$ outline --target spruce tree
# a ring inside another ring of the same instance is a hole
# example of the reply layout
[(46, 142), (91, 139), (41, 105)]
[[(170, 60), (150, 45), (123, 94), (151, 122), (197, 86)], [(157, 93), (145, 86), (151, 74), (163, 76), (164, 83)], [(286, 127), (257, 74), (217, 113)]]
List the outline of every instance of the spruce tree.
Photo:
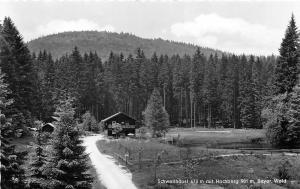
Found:
[(196, 109), (198, 105), (199, 105), (202, 100), (203, 103), (204, 96), (202, 93), (203, 85), (204, 87), (205, 69), (205, 59), (203, 54), (201, 53), (200, 48), (197, 48), (197, 49), (192, 59), (189, 72), (189, 80), (190, 100), (190, 114), (191, 126), (195, 127), (196, 119)]
[(9, 106), (14, 102), (10, 99), (7, 98), (10, 92), (6, 83), (4, 83), (4, 75), (0, 68), (0, 138), (1, 144), (0, 149), (1, 171), (1, 189), (22, 189), (26, 187), (24, 182), (25, 178), (24, 174), (24, 170), (21, 166), (24, 162), (27, 152), (18, 152), (15, 150), (15, 146), (11, 145), (9, 141), (9, 138), (14, 135), (13, 133), (11, 121), (8, 120), (2, 112)]
[(299, 147), (300, 135), (299, 96), (300, 92), (299, 87), (299, 70), (298, 70), (300, 54), (299, 53), (299, 38), (295, 21), (293, 14), (292, 16), (285, 34), (285, 36), (282, 41), (280, 49), (279, 48), (280, 55), (277, 62), (275, 70), (275, 92), (276, 96), (269, 100), (269, 103), (263, 111), (265, 119), (267, 120), (265, 125), (267, 129), (267, 136), (271, 143), (275, 146), (286, 147), (288, 148)]
[(221, 94), (220, 97), (220, 119), (222, 120), (222, 124), (224, 127), (228, 127), (232, 119), (232, 106), (231, 99), (233, 95), (232, 92), (232, 82), (231, 68), (232, 64), (230, 60), (229, 62), (229, 57), (225, 54), (223, 54), (221, 58), (220, 69), (219, 73), (220, 77), (219, 82), (219, 89)]
[(159, 87), (163, 90), (162, 91), (164, 102), (163, 101), (166, 110), (169, 112), (171, 122), (177, 121), (176, 115), (176, 111), (177, 111), (175, 107), (176, 103), (175, 101), (173, 88), (173, 84), (172, 79), (173, 81), (173, 75), (172, 73), (173, 69), (171, 63), (168, 56), (166, 55), (161, 55), (159, 59), (159, 64), (158, 83)]
[(240, 80), (240, 97), (239, 101), (240, 103), (239, 108), (241, 112), (241, 123), (243, 128), (261, 128), (260, 119), (260, 108), (259, 94), (257, 89), (258, 83), (257, 83), (255, 78), (254, 78), (257, 72), (253, 70), (255, 62), (254, 57), (250, 55), (250, 59), (251, 60), (247, 61), (245, 56), (242, 56), (241, 61), (242, 65), (244, 69), (242, 72), (242, 80)]
[(169, 126), (169, 116), (162, 104), (162, 99), (158, 89), (156, 88), (155, 88), (149, 100), (146, 108), (144, 112), (143, 113), (144, 115), (145, 125), (151, 129), (152, 129), (152, 137), (157, 137), (162, 136), (163, 133), (166, 132)]
[(269, 102), (269, 106), (264, 109), (264, 116), (267, 120), (265, 125), (267, 129), (267, 137), (272, 145), (277, 147), (290, 148), (300, 148), (300, 104), (299, 100), (300, 90), (300, 82), (294, 88), (292, 92), (288, 94), (287, 93), (278, 95), (274, 97)]
[(140, 69), (140, 83), (143, 100), (143, 104), (147, 104), (146, 103), (154, 88), (157, 87), (158, 73), (158, 69), (157, 67), (158, 63), (158, 59), (156, 53), (154, 53), (151, 58), (150, 60), (143, 60)]
[(63, 189), (67, 188), (80, 189), (90, 189), (93, 179), (87, 172), (89, 168), (87, 164), (88, 158), (87, 154), (84, 153), (85, 149), (82, 145), (82, 141), (80, 139), (80, 133), (76, 122), (74, 118), (75, 111), (72, 107), (71, 100), (67, 99), (60, 104), (57, 108), (55, 115), (59, 117), (59, 121), (55, 123), (56, 129), (53, 137), (52, 146), (52, 150), (50, 167), (49, 178), (51, 182), (50, 186), (55, 189)]
[(182, 62), (179, 56), (178, 55), (176, 56), (172, 56), (170, 60), (171, 61), (173, 65), (173, 69), (172, 78), (173, 78), (172, 83), (173, 88), (172, 89), (176, 103), (176, 109), (178, 110), (177, 113), (176, 117), (178, 118), (177, 120), (180, 126), (182, 125), (183, 117), (183, 80), (183, 67)]
[(38, 129), (35, 138), (35, 149), (30, 165), (31, 169), (30, 170), (30, 177), (28, 180), (28, 184), (30, 188), (31, 189), (44, 189), (48, 188), (48, 183), (47, 176), (45, 173), (47, 160), (47, 156), (44, 149), (45, 146), (43, 140), (43, 134), (41, 129), (43, 124), (42, 122), (38, 121), (36, 121), (35, 125), (36, 123)]
[(282, 94), (286, 92), (290, 93), (295, 85), (296, 85), (297, 79), (297, 75), (299, 72), (297, 66), (299, 66), (299, 60), (300, 56), (299, 47), (299, 37), (296, 24), (295, 21), (294, 15), (292, 15), (291, 19), (287, 28), (279, 50), (280, 55), (276, 64), (275, 73), (275, 79), (274, 86), (275, 94)]
[(218, 111), (217, 109), (218, 101), (218, 83), (216, 65), (216, 61), (213, 56), (214, 55), (210, 55), (206, 68), (206, 72), (204, 82), (204, 89), (203, 87), (205, 101), (207, 105), (207, 113), (208, 127), (210, 128), (214, 123), (213, 124), (213, 120), (216, 116)]
[(239, 75), (240, 77), (239, 70), (240, 70), (239, 59), (237, 56), (233, 55), (231, 60), (233, 61), (233, 81), (232, 85), (233, 93), (233, 113), (232, 111), (233, 115), (232, 114), (233, 118), (233, 128), (239, 128), (240, 126), (240, 117), (239, 102), (238, 97), (239, 99), (239, 82), (240, 80)]
[(300, 146), (300, 97), (300, 78), (298, 82), (298, 83), (294, 88), (290, 96), (288, 105), (287, 118), (288, 122), (287, 133), (288, 138), (287, 139), (287, 143), (288, 143), (290, 147), (294, 147), (299, 148)]
[(50, 53), (43, 51), (44, 52), (39, 52), (38, 56), (35, 58), (33, 57), (34, 66), (36, 74), (35, 84), (37, 90), (35, 96), (39, 96), (38, 97), (35, 101), (34, 106), (35, 104), (35, 111), (38, 112), (37, 115), (38, 119), (43, 121), (46, 122), (51, 122), (51, 115), (52, 117), (55, 110), (54, 106), (55, 102), (54, 98), (55, 90), (54, 86), (55, 80), (55, 67), (54, 62)]
[(5, 17), (0, 33), (4, 40), (5, 40), (5, 44), (1, 47), (0, 64), (2, 70), (6, 75), (5, 80), (9, 86), (12, 92), (9, 97), (14, 99), (15, 103), (6, 110), (6, 114), (10, 116), (14, 114), (13, 121), (15, 126), (22, 129), (27, 129), (23, 125), (27, 124), (28, 127), (32, 122), (32, 116), (37, 116), (34, 110), (35, 91), (36, 89), (34, 83), (34, 71), (30, 53), (28, 48), (24, 42), (21, 35), (17, 29), (13, 22), (9, 17)]

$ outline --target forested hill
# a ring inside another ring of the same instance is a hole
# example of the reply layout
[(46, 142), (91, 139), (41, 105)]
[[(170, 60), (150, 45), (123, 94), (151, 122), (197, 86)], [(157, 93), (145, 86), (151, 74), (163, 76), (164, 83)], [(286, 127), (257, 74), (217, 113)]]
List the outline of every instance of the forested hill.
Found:
[[(131, 34), (125, 33), (97, 32), (98, 31), (83, 31), (79, 32), (67, 32), (50, 35), (33, 40), (28, 42), (28, 46), (31, 51), (36, 53), (41, 50), (45, 50), (51, 53), (54, 58), (58, 58), (67, 53), (71, 52), (75, 45), (81, 50), (79, 51), (83, 52), (96, 51), (99, 56), (106, 61), (111, 50), (115, 53), (123, 53), (126, 57), (129, 53), (134, 54), (137, 48), (141, 48), (145, 53), (146, 57), (151, 57), (154, 52), (158, 54), (166, 54), (170, 56), (175, 54), (179, 54), (181, 56), (185, 54), (191, 55), (195, 53), (197, 46), (189, 44), (158, 39), (147, 39), (141, 38)], [(214, 54), (216, 51), (220, 56), (221, 51), (208, 48), (200, 47), (201, 52), (208, 57), (212, 53)]]

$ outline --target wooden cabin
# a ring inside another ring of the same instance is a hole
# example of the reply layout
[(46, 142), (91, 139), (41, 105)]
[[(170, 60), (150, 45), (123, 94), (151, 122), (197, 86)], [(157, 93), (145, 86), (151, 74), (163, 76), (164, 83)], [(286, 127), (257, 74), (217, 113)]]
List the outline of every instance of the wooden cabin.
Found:
[(47, 132), (52, 133), (54, 131), (55, 127), (52, 123), (46, 123), (46, 124), (42, 126), (41, 130), (43, 131), (41, 132)]
[(121, 135), (123, 135), (127, 136), (131, 134), (135, 135), (136, 124), (136, 120), (133, 118), (122, 112), (119, 112), (102, 120), (101, 123), (105, 130), (107, 130), (107, 135), (109, 136), (113, 136), (117, 137)]

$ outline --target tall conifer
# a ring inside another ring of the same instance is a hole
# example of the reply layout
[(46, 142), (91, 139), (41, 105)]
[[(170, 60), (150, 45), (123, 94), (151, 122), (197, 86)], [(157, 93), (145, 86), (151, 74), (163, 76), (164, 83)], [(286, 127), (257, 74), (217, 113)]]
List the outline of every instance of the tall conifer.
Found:
[(300, 56), (299, 47), (299, 36), (296, 25), (294, 15), (292, 15), (289, 23), (284, 37), (282, 41), (281, 46), (279, 50), (280, 55), (276, 64), (275, 73), (275, 81), (274, 85), (275, 89), (275, 94), (282, 94), (286, 92), (290, 93), (295, 85), (296, 85), (297, 80), (297, 76), (299, 72), (297, 66), (299, 66), (299, 60)]

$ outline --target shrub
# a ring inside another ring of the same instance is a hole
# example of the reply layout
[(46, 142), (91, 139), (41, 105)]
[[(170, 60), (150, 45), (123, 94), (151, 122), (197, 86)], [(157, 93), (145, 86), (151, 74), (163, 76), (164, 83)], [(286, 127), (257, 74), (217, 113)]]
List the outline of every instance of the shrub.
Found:
[(278, 171), (278, 177), (281, 179), (290, 179), (291, 177), (291, 176), (289, 172), (292, 166), (291, 164), (288, 160), (286, 161), (279, 166)]
[(94, 116), (88, 111), (86, 113), (82, 115), (82, 121), (83, 119), (82, 126), (83, 130), (88, 131), (98, 132), (100, 130), (96, 120)]
[(145, 139), (147, 138), (147, 128), (146, 127), (143, 127), (139, 128), (137, 132), (140, 138)]
[(267, 129), (266, 135), (268, 139), (273, 146), (293, 148), (294, 147), (298, 147), (300, 144), (300, 102), (299, 98), (300, 92), (300, 86), (296, 86), (293, 92), (289, 94), (278, 95), (271, 100), (269, 106), (263, 111), (263, 115), (266, 120), (265, 126)]

